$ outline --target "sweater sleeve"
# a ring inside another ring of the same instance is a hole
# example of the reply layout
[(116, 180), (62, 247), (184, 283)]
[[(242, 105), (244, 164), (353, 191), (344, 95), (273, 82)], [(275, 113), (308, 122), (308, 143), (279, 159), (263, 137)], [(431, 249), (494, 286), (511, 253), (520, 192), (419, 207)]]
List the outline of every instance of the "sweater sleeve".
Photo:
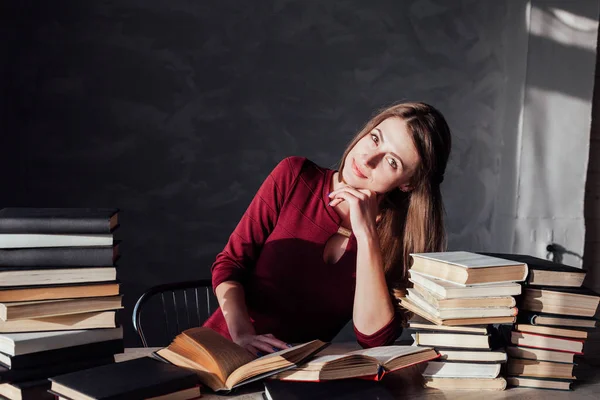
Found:
[(364, 334), (357, 329), (354, 324), (354, 331), (356, 335), (357, 341), (363, 348), (370, 348), (379, 346), (390, 345), (399, 337), (402, 332), (402, 315), (396, 312), (391, 320), (379, 330), (369, 335)]
[(221, 283), (225, 281), (235, 281), (243, 283), (248, 272), (253, 268), (261, 250), (262, 246), (275, 226), (281, 209), (289, 193), (296, 182), (305, 159), (300, 157), (288, 157), (278, 164), (265, 180), (254, 197), (229, 239), (223, 251), (218, 254), (211, 268), (213, 290)]

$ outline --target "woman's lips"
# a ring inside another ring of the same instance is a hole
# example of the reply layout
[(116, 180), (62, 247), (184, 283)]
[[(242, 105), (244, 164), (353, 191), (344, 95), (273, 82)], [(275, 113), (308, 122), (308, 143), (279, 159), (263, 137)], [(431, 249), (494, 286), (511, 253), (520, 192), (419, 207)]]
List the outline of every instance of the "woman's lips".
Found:
[(368, 177), (362, 173), (353, 159), (352, 162), (352, 170), (354, 174), (360, 178), (366, 179)]

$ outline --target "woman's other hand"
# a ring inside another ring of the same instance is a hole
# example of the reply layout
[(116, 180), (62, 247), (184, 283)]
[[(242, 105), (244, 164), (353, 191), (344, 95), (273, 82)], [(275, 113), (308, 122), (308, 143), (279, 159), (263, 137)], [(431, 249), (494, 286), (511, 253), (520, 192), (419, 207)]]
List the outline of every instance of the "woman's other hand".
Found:
[(258, 335), (254, 333), (246, 333), (231, 338), (234, 342), (247, 350), (251, 353), (259, 357), (271, 353), (291, 347), (292, 346), (276, 338), (271, 334)]
[(334, 207), (345, 200), (348, 204), (350, 216), (350, 221), (354, 235), (358, 238), (370, 235), (376, 235), (376, 219), (378, 211), (378, 198), (376, 192), (366, 189), (359, 189), (349, 186), (345, 186), (335, 190), (329, 194), (330, 202), (330, 206)]

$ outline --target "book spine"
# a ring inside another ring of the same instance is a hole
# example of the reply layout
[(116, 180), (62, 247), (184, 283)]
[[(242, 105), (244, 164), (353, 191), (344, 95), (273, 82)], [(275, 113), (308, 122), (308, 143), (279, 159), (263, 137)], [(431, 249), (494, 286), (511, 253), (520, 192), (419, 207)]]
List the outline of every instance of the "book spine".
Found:
[(113, 264), (117, 254), (117, 249), (113, 246), (104, 246), (102, 247), (66, 247), (44, 248), (22, 248), (6, 250), (0, 250), (0, 266), (5, 267), (39, 267), (54, 266), (58, 267), (73, 266), (85, 267), (88, 266), (109, 266)]
[(49, 233), (53, 234), (72, 233), (77, 233), (81, 234), (90, 233), (98, 233), (103, 234), (110, 233), (110, 218), (0, 218), (0, 233)]

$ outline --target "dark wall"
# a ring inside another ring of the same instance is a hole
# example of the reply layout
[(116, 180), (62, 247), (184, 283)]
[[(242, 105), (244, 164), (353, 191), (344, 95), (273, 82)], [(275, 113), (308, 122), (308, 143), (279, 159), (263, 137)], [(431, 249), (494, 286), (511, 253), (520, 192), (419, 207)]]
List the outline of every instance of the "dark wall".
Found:
[[(125, 292), (127, 345), (137, 345), (129, 320), (132, 304), (146, 288), (160, 283), (211, 276), (209, 268), (261, 182), (280, 159), (292, 155), (304, 155), (324, 166), (334, 166), (351, 137), (376, 109), (402, 99), (418, 99), (437, 105), (454, 125), (456, 111), (470, 101), (465, 81), (487, 80), (475, 89), (487, 116), (498, 102), (495, 89), (503, 89), (502, 57), (494, 54), (495, 43), (500, 40), (507, 13), (499, 6), (483, 7), (474, 2), (428, 4), (416, 1), (304, 1), (262, 0), (160, 1), (156, 0), (74, 1), (5, 1), (3, 37), (10, 40), (2, 45), (2, 206), (88, 206), (119, 207), (122, 211), (118, 238), (122, 240), (119, 275)], [(489, 125), (466, 121), (456, 127), (463, 131)], [(476, 30), (488, 30), (484, 45), (476, 41)], [(468, 164), (470, 141), (456, 142), (468, 152), (462, 161)], [(460, 15), (472, 9), (470, 17), (452, 20), (448, 15)], [(450, 102), (448, 93), (459, 97)]]

